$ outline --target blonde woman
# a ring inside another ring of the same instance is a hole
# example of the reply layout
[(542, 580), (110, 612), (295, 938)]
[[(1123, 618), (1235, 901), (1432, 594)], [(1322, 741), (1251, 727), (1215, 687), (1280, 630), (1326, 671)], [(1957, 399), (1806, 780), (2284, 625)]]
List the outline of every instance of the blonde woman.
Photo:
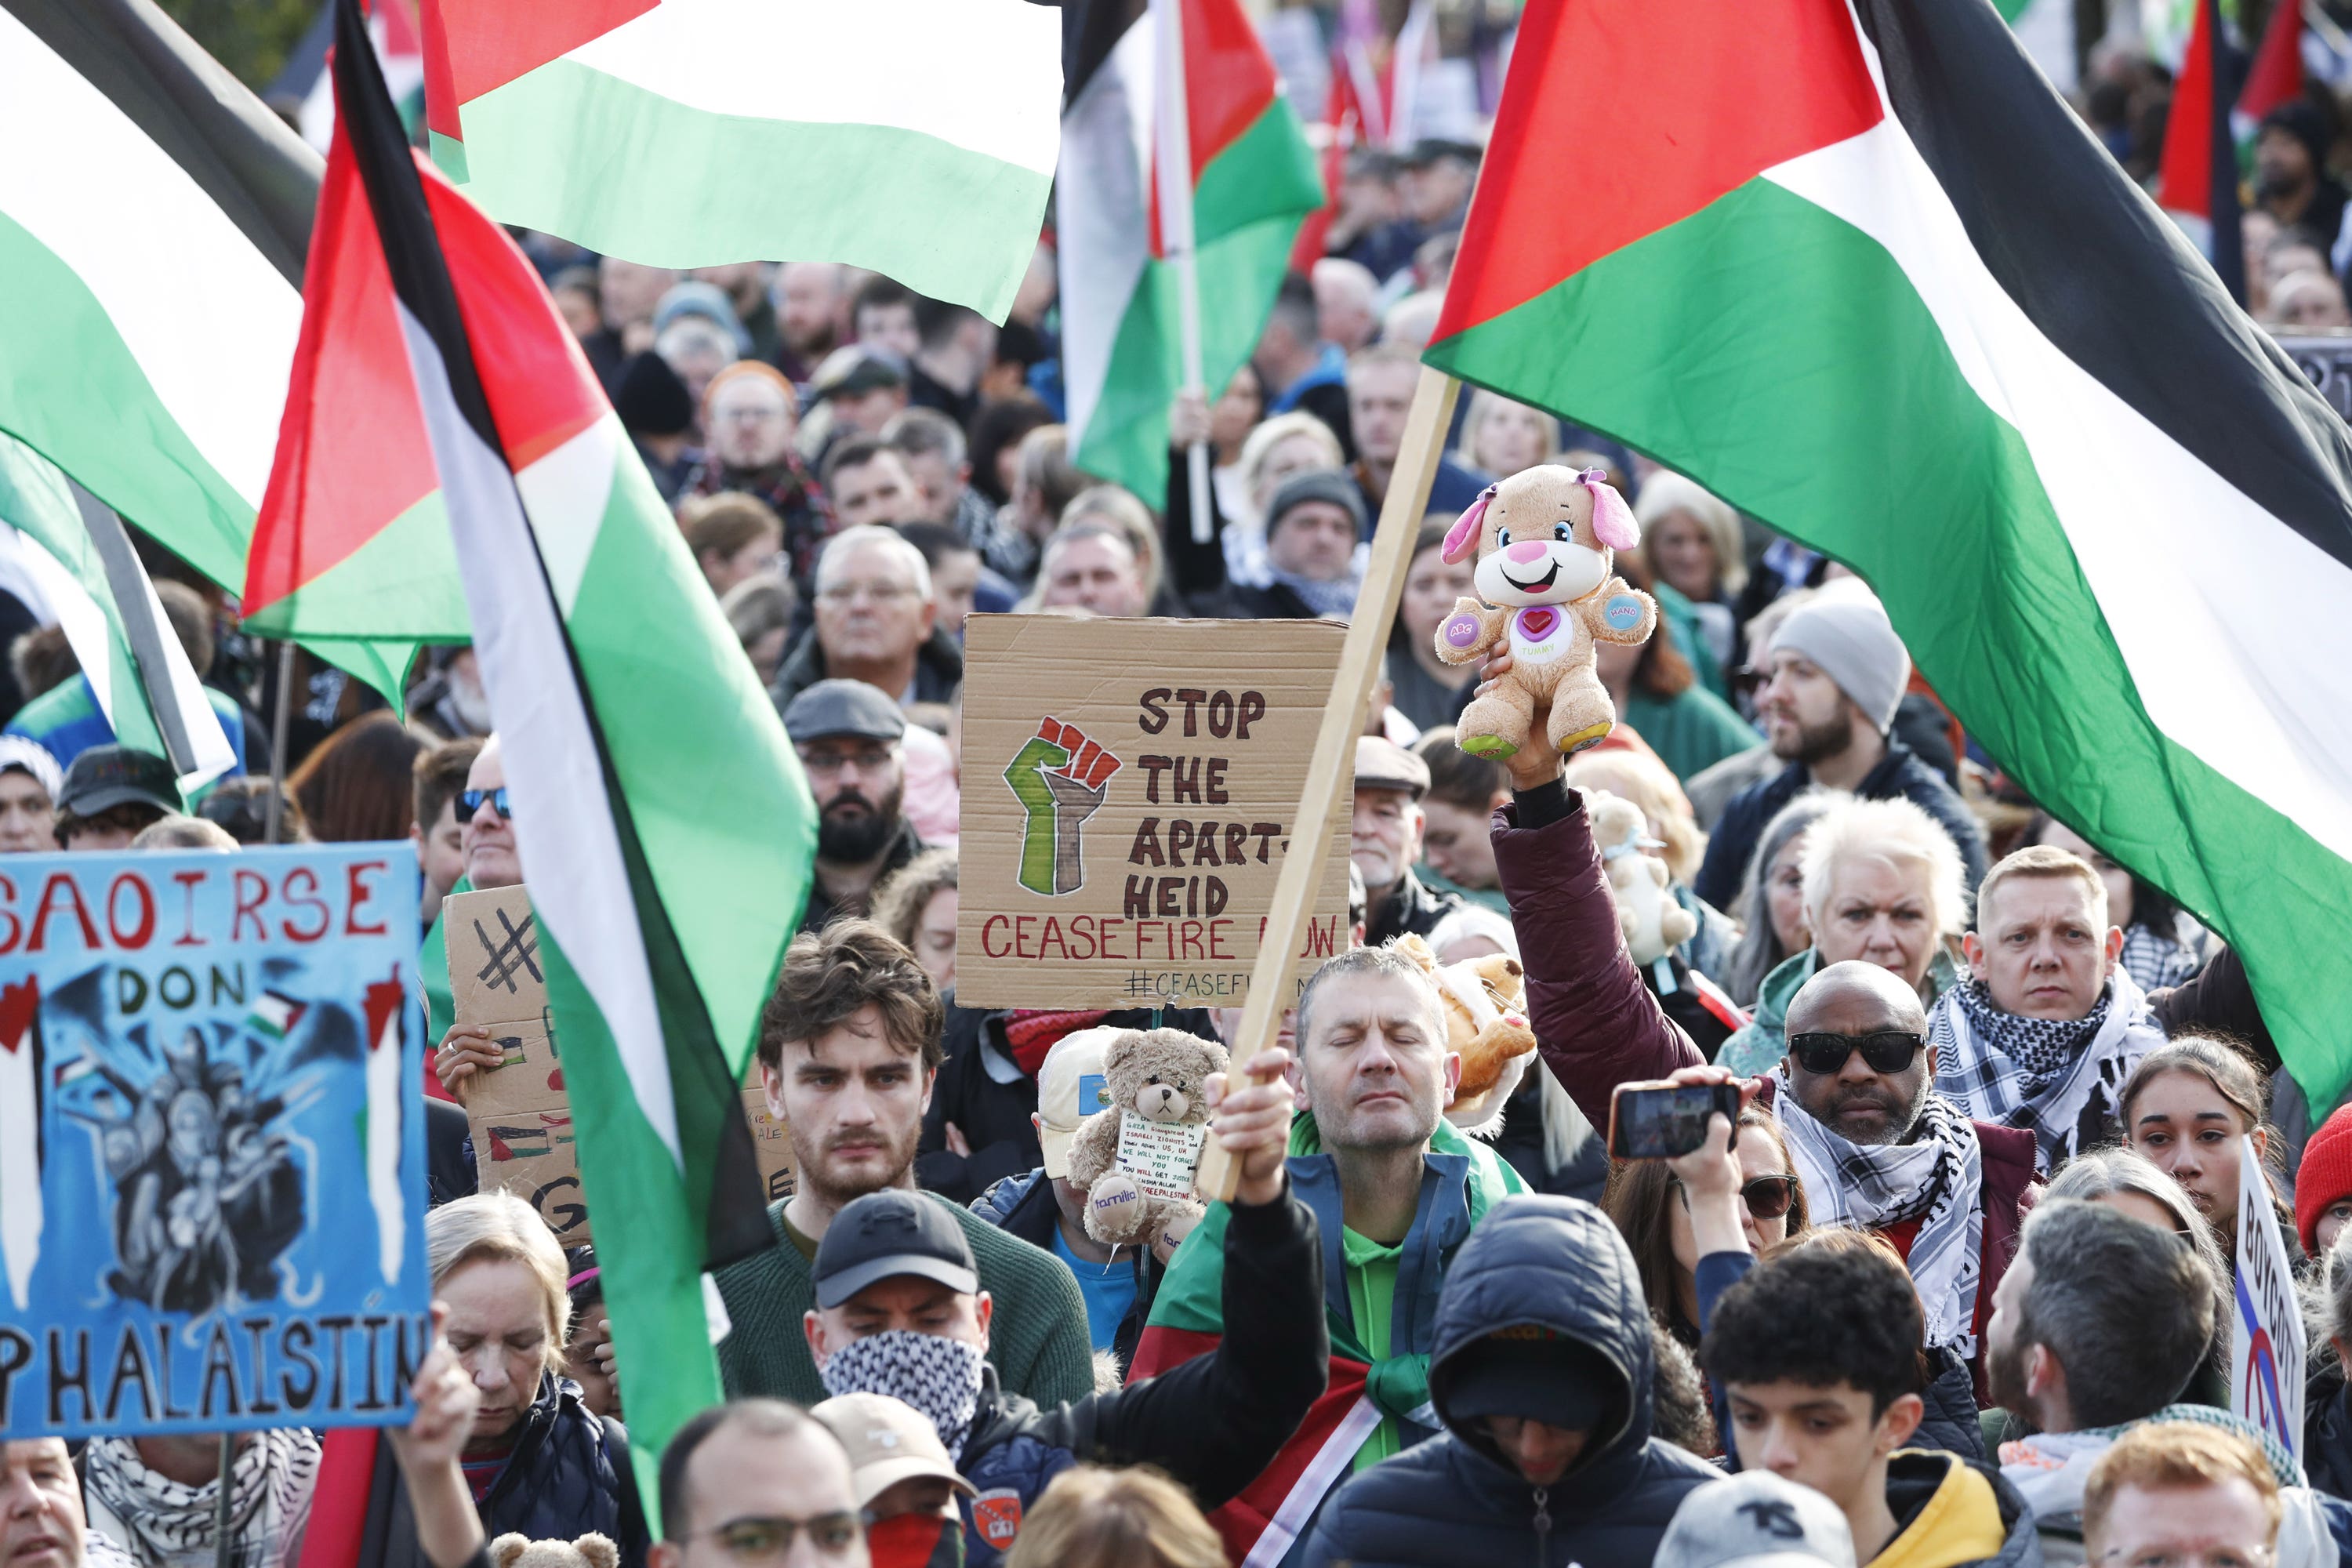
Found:
[(1559, 420), (1545, 411), (1505, 397), (1482, 387), (1473, 392), (1455, 458), (1462, 466), (1500, 479), (1541, 463), (1562, 444)]
[[(568, 1541), (594, 1531), (616, 1542), (629, 1568), (644, 1563), (648, 1533), (631, 1471), (626, 1436), (618, 1423), (590, 1414), (578, 1386), (562, 1374), (570, 1306), (564, 1253), (534, 1207), (509, 1193), (465, 1196), (430, 1211), (425, 1223), (427, 1261), (436, 1302), (446, 1310), (442, 1336), (479, 1394), (479, 1405), (459, 1461), (486, 1532)], [(405, 1568), (418, 1553), (404, 1484), (386, 1458), (375, 1465), (368, 1518), (389, 1518), (388, 1529), (369, 1531), (359, 1552), (359, 1568)]]
[(1158, 1471), (1148, 1468), (1114, 1469), (1081, 1465), (1056, 1477), (1030, 1513), (1004, 1563), (1004, 1568), (1224, 1568), (1228, 1561), (1221, 1538), (1183, 1489)]
[(1642, 531), (1641, 556), (1654, 577), (1688, 599), (1696, 614), (1696, 625), (1717, 668), (1728, 670), (1738, 665), (1738, 630), (1732, 606), (1748, 582), (1744, 538), (1736, 510), (1687, 478), (1663, 469), (1643, 481), (1634, 510)]

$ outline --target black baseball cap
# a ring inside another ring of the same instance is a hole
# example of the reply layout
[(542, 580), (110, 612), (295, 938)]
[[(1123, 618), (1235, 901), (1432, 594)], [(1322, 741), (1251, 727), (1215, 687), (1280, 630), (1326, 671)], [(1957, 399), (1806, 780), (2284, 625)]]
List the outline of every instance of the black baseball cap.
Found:
[(834, 677), (813, 684), (798, 694), (786, 707), (782, 717), (789, 738), (796, 742), (807, 742), (832, 736), (846, 736), (893, 742), (903, 738), (907, 721), (898, 705), (878, 689), (865, 681)]
[(845, 1207), (835, 1216), (818, 1247), (813, 1275), (816, 1304), (824, 1310), (838, 1307), (871, 1284), (892, 1277), (911, 1276), (934, 1280), (961, 1294), (976, 1294), (980, 1287), (972, 1253), (959, 1223), (942, 1204), (913, 1192), (893, 1189), (866, 1194)]
[(56, 803), (57, 809), (87, 818), (125, 804), (146, 805), (170, 816), (182, 810), (175, 773), (165, 758), (116, 743), (91, 747), (77, 755), (66, 772)]

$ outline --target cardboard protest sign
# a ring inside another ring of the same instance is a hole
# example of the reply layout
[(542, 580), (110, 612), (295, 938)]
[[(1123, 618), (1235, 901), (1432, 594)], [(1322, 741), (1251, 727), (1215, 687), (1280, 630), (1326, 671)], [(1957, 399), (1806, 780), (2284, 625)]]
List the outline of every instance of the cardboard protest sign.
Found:
[(408, 1025), (418, 880), (414, 848), (404, 841), (214, 852), (11, 856), (0, 864), (0, 1434), (11, 1438), (402, 1423), (408, 1417), (407, 1388), (430, 1349), (430, 1285), (423, 1242), (425, 1163), (421, 1045)]
[(2236, 1305), (2231, 1357), (2231, 1410), (2268, 1432), (2299, 1461), (2302, 1456), (2306, 1340), (2287, 1249), (2271, 1200), (2271, 1190), (2251, 1138), (2242, 1143), (2234, 1293)]
[[(530, 1202), (566, 1247), (593, 1240), (561, 1062), (560, 1045), (548, 1005), (534, 917), (526, 888), (513, 887), (452, 894), (445, 902), (443, 920), (456, 1022), (488, 1026), (505, 1058), (499, 1068), (467, 1079), (464, 1095), (481, 1190), (509, 1190)], [(792, 1152), (782, 1124), (768, 1113), (754, 1063), (746, 1080), (743, 1109), (751, 1123), (765, 1200), (793, 1195)]]
[(1154, 1121), (1130, 1111), (1123, 1111), (1113, 1161), (1116, 1168), (1130, 1176), (1148, 1197), (1186, 1202), (1192, 1197), (1195, 1171), (1208, 1129), (1205, 1123), (1172, 1124)]
[[(957, 999), (983, 1005), (1066, 1006), (1240, 1005), (1325, 707), (1330, 700), (1345, 628), (1319, 621), (1077, 620), (1055, 616), (976, 616), (966, 626)], [(1345, 942), (1349, 813), (1339, 810), (1327, 846), (1314, 911), (1290, 978), (1294, 989)]]

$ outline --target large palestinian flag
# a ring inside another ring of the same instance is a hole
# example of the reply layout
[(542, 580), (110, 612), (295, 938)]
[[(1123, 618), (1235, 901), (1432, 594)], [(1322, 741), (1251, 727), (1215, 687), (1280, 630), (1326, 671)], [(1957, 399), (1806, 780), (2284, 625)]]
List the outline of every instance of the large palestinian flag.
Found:
[[(706, 1268), (770, 1240), (740, 1088), (762, 1006), (806, 896), (814, 816), (782, 726), (543, 285), (505, 233), (407, 150), (354, 0), (338, 0), (336, 125), (327, 172), (289, 430), (310, 451), (369, 456), (383, 496), (404, 498), (437, 480), (503, 752), (576, 1126), (580, 1162), (629, 1397), (641, 1495), (654, 1499), (656, 1458), (677, 1424), (721, 1396), (700, 1282)], [(303, 388), (348, 378), (364, 383), (372, 402), (305, 400)], [(424, 449), (373, 437), (421, 423)]]
[(1301, 222), (1324, 201), (1317, 162), (1240, 0), (1067, 0), (1071, 57), (1055, 200), (1065, 379), (1073, 460), (1085, 471), (1119, 482), (1158, 506), (1167, 489), (1169, 403), (1182, 383), (1177, 269), (1170, 258), (1157, 197), (1155, 118), (1161, 71), (1153, 14), (1162, 5), (1181, 7), (1203, 381), (1213, 400), (1252, 353), (1270, 310)]
[(2315, 935), (2352, 930), (2352, 435), (2050, 90), (1989, 5), (1875, 0), (1758, 0), (1730, 29), (1711, 0), (1533, 0), (1525, 15), (1495, 135), (1429, 363), (1626, 441), (1870, 579), (1925, 675), (1995, 757), (2048, 809), (2224, 932), (2243, 954), (2273, 1031), (2314, 1104), (2327, 1104), (2352, 1074), (2337, 971)]
[(965, 303), (1002, 321), (1033, 254), (1053, 175), (1059, 59), (1055, 10), (1023, 0), (425, 0), (426, 120), (436, 160), (490, 215), (650, 265), (690, 267), (755, 259), (838, 260), (881, 271), (925, 294)]
[[(234, 592), (243, 585), (247, 542), (268, 475), (301, 313), (300, 286), (320, 160), (251, 94), (144, 0), (0, 0), (0, 143), (16, 150), (0, 170), (0, 429), (15, 436), (215, 583)], [(344, 643), (324, 652), (396, 699), (410, 648)]]

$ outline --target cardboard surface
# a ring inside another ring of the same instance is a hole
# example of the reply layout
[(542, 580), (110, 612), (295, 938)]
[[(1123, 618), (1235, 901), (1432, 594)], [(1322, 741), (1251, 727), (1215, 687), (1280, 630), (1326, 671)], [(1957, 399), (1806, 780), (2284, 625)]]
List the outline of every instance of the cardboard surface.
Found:
[[(1077, 620), (1057, 616), (974, 616), (967, 625), (957, 1000), (987, 1006), (1239, 1006), (1247, 996), (1252, 965), (1305, 784), (1317, 730), (1331, 696), (1346, 628), (1316, 621)], [(1321, 961), (1344, 946), (1349, 812), (1337, 809), (1285, 1006)]]

